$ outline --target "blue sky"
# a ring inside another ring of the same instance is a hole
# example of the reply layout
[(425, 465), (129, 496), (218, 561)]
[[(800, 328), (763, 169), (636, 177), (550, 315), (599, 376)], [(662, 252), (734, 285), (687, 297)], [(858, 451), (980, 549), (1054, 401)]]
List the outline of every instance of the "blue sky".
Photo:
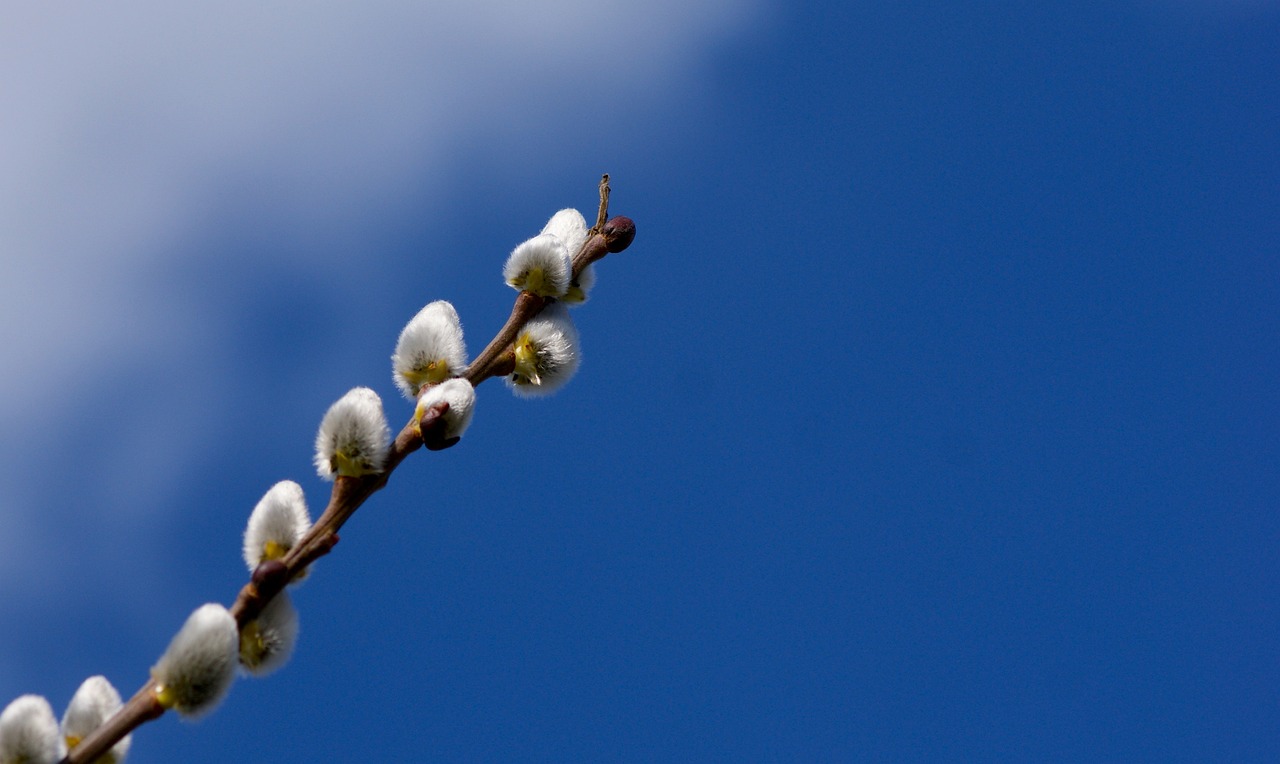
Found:
[(0, 697), (44, 693), (60, 711), (82, 678), (100, 672), (129, 694), (189, 612), (205, 601), (229, 602), (245, 579), (238, 538), (252, 505), (277, 479), (299, 480), (317, 514), (327, 493), (310, 466), (310, 445), (323, 410), (353, 385), (374, 386), (396, 423), (411, 413), (391, 384), (388, 358), (401, 325), (429, 300), (452, 300), (475, 353), (501, 324), (513, 296), (498, 275), (505, 255), (563, 205), (591, 210), (600, 172), (613, 175), (613, 210), (637, 220), (635, 245), (601, 263), (594, 299), (575, 314), (585, 347), (580, 375), (552, 399), (517, 401), (497, 382), (481, 386), (475, 423), (458, 449), (414, 456), (350, 523), (337, 550), (295, 594), (303, 629), (293, 662), (269, 679), (239, 681), (216, 714), (193, 725), (167, 717), (138, 731), (130, 761), (635, 761), (1274, 760), (1280, 753), (1277, 472), (1280, 191), (1280, 6), (1273, 2), (974, 3), (560, 2), (536, 9), (496, 0), (459, 10), (376, 2), (348, 12), (230, 2), (201, 14), (151, 2), (57, 11), (33, 2), (0, 12), (0, 208), (0, 337), (6, 348), (0, 517)]

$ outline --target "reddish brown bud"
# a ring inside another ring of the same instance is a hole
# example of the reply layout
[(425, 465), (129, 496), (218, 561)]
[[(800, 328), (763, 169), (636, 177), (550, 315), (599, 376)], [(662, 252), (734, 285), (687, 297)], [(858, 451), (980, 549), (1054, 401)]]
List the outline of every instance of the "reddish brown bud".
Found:
[(611, 253), (619, 253), (626, 249), (632, 242), (636, 233), (635, 223), (629, 218), (624, 216), (616, 216), (605, 223), (602, 232), (606, 240), (607, 251)]
[(273, 559), (261, 562), (253, 571), (251, 580), (261, 590), (276, 592), (283, 588), (287, 575), (287, 567), (279, 560)]
[(430, 450), (436, 451), (445, 449), (457, 442), (458, 438), (445, 438), (448, 425), (444, 417), (451, 407), (447, 401), (438, 401), (425, 409), (419, 421), (419, 428), (423, 444)]
[(443, 433), (446, 426), (444, 416), (448, 411), (451, 405), (446, 401), (438, 401), (423, 410), (418, 422), (418, 428), (424, 442), (428, 442), (434, 437), (439, 437), (437, 433)]

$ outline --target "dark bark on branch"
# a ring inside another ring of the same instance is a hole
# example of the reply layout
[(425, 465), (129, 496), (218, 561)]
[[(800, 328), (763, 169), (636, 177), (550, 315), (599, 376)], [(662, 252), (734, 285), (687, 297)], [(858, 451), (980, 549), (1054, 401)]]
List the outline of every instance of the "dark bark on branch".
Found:
[[(438, 403), (404, 426), (392, 444), (384, 470), (378, 474), (359, 477), (336, 476), (327, 508), (302, 539), (281, 560), (261, 563), (228, 609), (240, 629), (254, 621), (277, 594), (315, 561), (329, 553), (339, 541), (338, 532), (371, 495), (386, 485), (390, 476), (406, 457), (425, 445), (428, 450), (441, 450), (457, 443), (459, 438), (444, 438), (447, 403)], [(86, 764), (96, 760), (140, 725), (163, 716), (165, 709), (155, 697), (156, 681), (150, 680), (114, 715), (71, 750), (59, 764)], [(512, 345), (521, 328), (551, 301), (528, 292), (519, 293), (507, 322), (468, 368), (465, 376), (475, 387), (488, 378), (510, 374), (515, 360)], [(582, 247), (572, 258), (574, 280), (586, 266), (609, 254), (624, 251), (635, 236), (635, 224), (628, 218), (619, 216), (607, 221), (609, 177), (606, 173), (600, 181), (600, 202), (596, 223)]]

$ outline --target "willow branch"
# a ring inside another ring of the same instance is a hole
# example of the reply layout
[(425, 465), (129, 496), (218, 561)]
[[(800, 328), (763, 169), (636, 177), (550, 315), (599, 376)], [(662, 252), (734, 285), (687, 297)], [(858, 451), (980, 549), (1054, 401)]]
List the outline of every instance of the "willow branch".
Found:
[[(327, 507), (303, 538), (280, 560), (266, 561), (259, 565), (228, 609), (240, 629), (255, 620), (274, 597), (318, 559), (328, 554), (339, 541), (338, 532), (371, 495), (385, 486), (394, 470), (412, 453), (425, 445), (428, 450), (441, 450), (457, 443), (458, 438), (444, 439), (446, 403), (438, 403), (424, 411), (421, 420), (411, 419), (393, 441), (382, 473), (358, 477), (336, 476)], [(155, 697), (156, 681), (150, 679), (121, 709), (68, 753), (59, 764), (90, 764), (136, 728), (165, 714), (165, 709)], [(488, 378), (510, 374), (514, 361), (512, 345), (521, 328), (551, 301), (523, 290), (517, 297), (507, 321), (477, 358), (470, 364), (464, 377), (476, 387)], [(572, 259), (574, 279), (589, 264), (628, 247), (635, 235), (634, 222), (622, 215), (606, 221), (609, 195), (609, 176), (604, 174), (599, 185), (600, 200), (596, 224), (588, 233), (588, 238)]]
[(523, 290), (518, 296), (509, 317), (504, 325), (476, 359), (469, 365), (465, 378), (475, 386), (495, 375), (492, 367), (494, 363), (513, 342), (522, 327), (542, 310), (547, 302), (545, 298)]

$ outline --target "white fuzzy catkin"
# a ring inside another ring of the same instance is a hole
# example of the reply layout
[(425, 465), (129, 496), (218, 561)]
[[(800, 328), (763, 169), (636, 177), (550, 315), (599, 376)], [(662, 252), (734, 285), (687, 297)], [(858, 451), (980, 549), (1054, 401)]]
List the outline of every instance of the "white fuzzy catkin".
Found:
[(323, 419), (315, 441), (316, 454), (314, 462), (320, 477), (331, 481), (337, 475), (355, 477), (380, 472), (384, 466), (390, 442), (390, 431), (384, 415), (381, 400), (374, 391), (366, 387), (358, 387), (351, 390), (329, 408)]
[(0, 714), (0, 764), (55, 764), (64, 754), (64, 747), (60, 734), (57, 720), (47, 699), (37, 695), (23, 695), (10, 703)]
[[(120, 695), (104, 676), (93, 676), (83, 682), (73, 697), (62, 718), (61, 732), (69, 750), (73, 750), (86, 737), (121, 708), (122, 702)], [(95, 761), (104, 764), (122, 764), (131, 746), (131, 735), (127, 735)]]
[(468, 380), (461, 378), (454, 378), (427, 389), (418, 400), (415, 415), (419, 420), (428, 407), (442, 401), (448, 403), (450, 407), (444, 416), (446, 429), (445, 438), (461, 437), (470, 424), (474, 412), (475, 396), (474, 388)]
[(192, 613), (151, 671), (156, 683), (155, 696), (163, 706), (175, 708), (183, 717), (196, 718), (210, 711), (222, 700), (233, 682), (238, 661), (239, 639), (236, 621), (222, 605), (211, 603), (202, 606)]
[(245, 562), (251, 572), (264, 560), (281, 558), (295, 545), (299, 542), (312, 525), (301, 486), (294, 481), (284, 480), (271, 487), (254, 508), (246, 526), (243, 542), (243, 554)]
[[(504, 267), (504, 279), (512, 287), (545, 297), (561, 298), (571, 291), (572, 260), (586, 240), (587, 230), (585, 219), (576, 209), (566, 208), (555, 213), (538, 235), (518, 245), (510, 255)], [(574, 301), (583, 302), (585, 296)], [(582, 293), (580, 288), (574, 295)]]
[(583, 215), (577, 209), (567, 208), (556, 212), (542, 230), (541, 234), (548, 234), (556, 236), (564, 246), (570, 259), (576, 255), (586, 241), (588, 229)]
[(423, 384), (436, 384), (465, 372), (467, 359), (465, 343), (458, 314), (449, 302), (441, 300), (430, 303), (415, 315), (402, 330), (392, 357), (394, 382), (407, 399), (414, 400)]
[(568, 288), (571, 275), (570, 256), (561, 240), (553, 234), (541, 234), (519, 244), (511, 253), (503, 268), (503, 275), (507, 284), (518, 290), (526, 291), (540, 296), (553, 298), (562, 296)]
[(297, 612), (286, 592), (281, 591), (262, 610), (257, 619), (246, 625), (240, 634), (239, 655), (240, 663), (249, 674), (260, 677), (272, 673), (287, 663), (293, 651), (297, 639), (299, 624)]
[(572, 307), (586, 302), (595, 282), (594, 264), (588, 263), (579, 274), (577, 278), (572, 280), (565, 294), (560, 299), (563, 303)]
[(566, 308), (559, 302), (546, 307), (541, 313), (522, 328), (513, 344), (515, 355), (515, 370), (507, 378), (508, 384), (517, 395), (531, 397), (549, 394), (561, 387), (575, 374), (580, 362), (579, 336)]
[[(572, 259), (581, 249), (587, 238), (588, 230), (586, 221), (581, 213), (575, 209), (567, 208), (556, 213), (543, 229), (542, 233), (556, 235), (565, 246), (572, 266)], [(576, 278), (572, 278), (565, 292), (560, 298), (566, 305), (575, 306), (583, 303), (588, 299), (589, 293), (595, 282), (595, 275), (593, 265), (588, 263)]]

